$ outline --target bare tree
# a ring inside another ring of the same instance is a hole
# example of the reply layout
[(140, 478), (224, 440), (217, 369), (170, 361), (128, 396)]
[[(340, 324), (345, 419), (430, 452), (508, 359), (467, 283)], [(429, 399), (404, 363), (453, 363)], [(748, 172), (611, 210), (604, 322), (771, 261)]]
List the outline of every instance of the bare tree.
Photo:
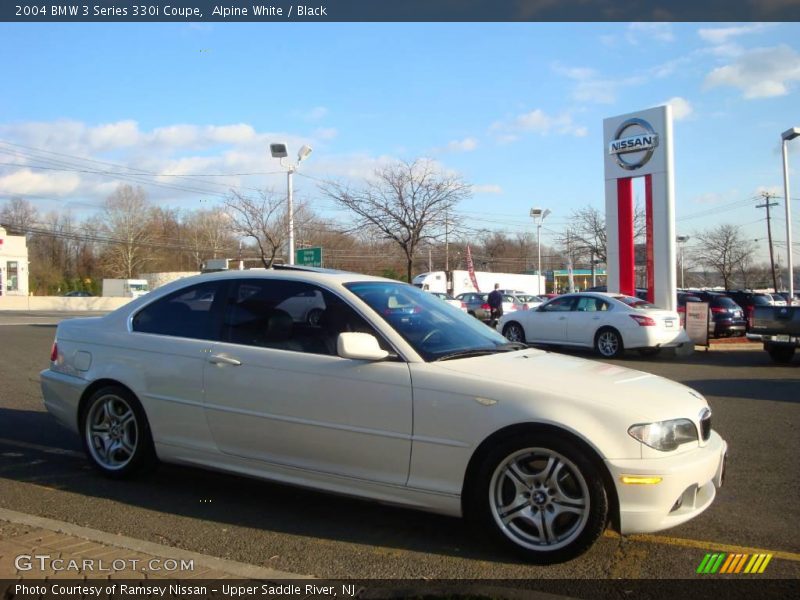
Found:
[(412, 162), (398, 162), (376, 170), (374, 179), (366, 180), (359, 189), (353, 189), (338, 183), (328, 182), (321, 186), (321, 192), (341, 206), (350, 210), (356, 215), (356, 227), (372, 231), (384, 238), (392, 241), (400, 247), (406, 260), (406, 278), (411, 281), (415, 253), (421, 244), (443, 238), (448, 215), (452, 217), (453, 208), (462, 200), (471, 195), (471, 187), (459, 177), (439, 171), (430, 161), (418, 160)]
[(39, 218), (37, 209), (27, 200), (18, 197), (14, 197), (5, 204), (0, 210), (0, 224), (16, 233), (26, 234), (31, 227), (35, 226)]
[[(592, 259), (603, 263), (607, 262), (607, 235), (605, 214), (593, 206), (587, 206), (573, 211), (569, 218), (570, 225), (556, 239), (566, 255), (572, 256), (573, 262), (583, 261), (589, 264)], [(634, 238), (641, 241), (645, 235), (645, 213), (641, 206), (636, 205), (634, 209)]]
[[(235, 230), (242, 236), (254, 239), (261, 263), (268, 269), (272, 266), (288, 238), (287, 212), (284, 197), (276, 195), (272, 190), (260, 192), (257, 198), (245, 196), (233, 190), (225, 201), (228, 214)], [(299, 228), (313, 216), (303, 203), (295, 203), (294, 212), (295, 228)]]
[(190, 247), (193, 261), (198, 268), (205, 258), (217, 258), (226, 251), (235, 247), (234, 239), (231, 233), (231, 219), (228, 213), (219, 209), (201, 210), (190, 213), (183, 221), (183, 236)]
[(114, 194), (106, 200), (101, 222), (101, 232), (110, 239), (104, 255), (104, 262), (109, 272), (117, 277), (132, 278), (151, 260), (150, 251), (155, 235), (151, 215), (151, 208), (143, 189), (138, 186), (134, 187), (127, 184), (120, 184)]
[(718, 273), (722, 279), (725, 289), (729, 289), (735, 271), (743, 264), (748, 264), (752, 261), (754, 246), (751, 241), (743, 239), (740, 227), (728, 224), (723, 224), (712, 229), (692, 234), (697, 241), (696, 249), (693, 253), (693, 258), (695, 262)]

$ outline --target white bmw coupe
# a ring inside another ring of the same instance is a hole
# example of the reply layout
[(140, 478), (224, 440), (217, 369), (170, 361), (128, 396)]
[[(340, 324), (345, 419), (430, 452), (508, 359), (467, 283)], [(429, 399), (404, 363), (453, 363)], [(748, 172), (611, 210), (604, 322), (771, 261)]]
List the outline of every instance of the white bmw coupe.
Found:
[[(685, 522), (708, 508), (721, 484), (727, 444), (711, 427), (709, 406), (701, 395), (675, 382), (620, 367), (528, 349), (507, 339), (457, 308), (405, 283), (348, 273), (284, 268), (271, 270), (219, 272), (180, 280), (157, 289), (104, 317), (65, 320), (58, 326), (49, 368), (40, 373), (44, 402), (51, 414), (81, 437), (89, 461), (103, 474), (115, 478), (129, 476), (157, 460), (215, 469), (467, 518), (533, 561), (544, 564), (570, 559), (586, 551), (609, 524), (622, 533), (653, 532)], [(287, 309), (312, 296), (321, 312), (316, 319), (295, 318)]]

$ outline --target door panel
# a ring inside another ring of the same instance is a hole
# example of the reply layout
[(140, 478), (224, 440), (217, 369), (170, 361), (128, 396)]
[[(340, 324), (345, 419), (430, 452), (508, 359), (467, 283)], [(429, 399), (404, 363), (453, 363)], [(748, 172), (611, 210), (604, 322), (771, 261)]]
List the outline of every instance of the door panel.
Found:
[[(217, 445), (222, 452), (252, 459), (383, 482), (398, 484), (406, 484), (410, 459), (412, 423), (411, 384), (408, 366), (403, 362), (370, 362), (345, 359), (333, 356), (220, 343), (212, 347), (210, 357), (224, 357), (229, 360), (206, 363), (204, 379), (206, 385), (205, 398), (208, 422)], [(230, 364), (230, 360), (237, 360), (240, 365)]]

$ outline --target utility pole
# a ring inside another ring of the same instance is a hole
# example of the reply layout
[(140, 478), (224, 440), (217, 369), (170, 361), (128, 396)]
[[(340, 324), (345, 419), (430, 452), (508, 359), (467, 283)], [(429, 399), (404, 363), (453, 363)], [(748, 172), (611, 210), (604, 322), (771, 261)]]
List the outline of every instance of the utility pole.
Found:
[(448, 230), (449, 223), (449, 213), (447, 209), (445, 211), (445, 276), (447, 280), (449, 270), (449, 228)]
[(766, 208), (766, 218), (768, 234), (768, 240), (770, 260), (772, 280), (773, 280), (773, 288), (776, 293), (778, 292), (773, 252), (773, 247), (771, 234), (771, 230), (770, 207), (777, 206), (777, 202), (770, 203), (770, 199), (777, 196), (772, 195), (767, 192), (762, 192), (761, 196), (764, 198), (764, 204), (756, 205), (756, 208)]

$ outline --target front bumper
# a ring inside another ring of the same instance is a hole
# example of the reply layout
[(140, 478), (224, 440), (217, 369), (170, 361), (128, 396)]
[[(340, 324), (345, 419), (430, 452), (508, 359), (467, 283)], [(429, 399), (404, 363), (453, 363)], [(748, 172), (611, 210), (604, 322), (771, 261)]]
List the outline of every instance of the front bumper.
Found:
[[(724, 477), (727, 443), (713, 430), (710, 437), (703, 447), (664, 458), (632, 460), (610, 460), (606, 463), (616, 485), (620, 509), (620, 533), (626, 534), (655, 532), (682, 524), (698, 515), (711, 505)], [(661, 476), (661, 481), (656, 484), (622, 484), (622, 476)]]

